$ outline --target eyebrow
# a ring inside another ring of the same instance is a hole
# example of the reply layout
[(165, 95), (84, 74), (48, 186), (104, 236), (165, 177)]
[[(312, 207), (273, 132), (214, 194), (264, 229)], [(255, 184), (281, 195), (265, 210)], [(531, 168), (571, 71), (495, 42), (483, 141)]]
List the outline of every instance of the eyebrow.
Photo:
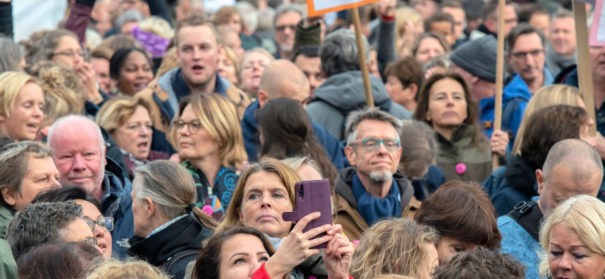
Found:
[(239, 252), (237, 253), (236, 253), (230, 256), (229, 259), (232, 259), (237, 256), (249, 256), (249, 254), (244, 252)]

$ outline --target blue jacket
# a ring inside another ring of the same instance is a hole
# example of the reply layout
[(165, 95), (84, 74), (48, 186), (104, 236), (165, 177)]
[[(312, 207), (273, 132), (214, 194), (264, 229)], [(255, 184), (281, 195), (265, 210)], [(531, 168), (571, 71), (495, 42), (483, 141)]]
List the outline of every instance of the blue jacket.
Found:
[[(258, 156), (260, 144), (258, 134), (258, 122), (255, 116), (256, 112), (261, 108), (258, 102), (253, 102), (246, 108), (241, 124), (245, 148), (248, 155), (248, 161), (253, 162), (258, 161)], [(314, 135), (319, 142), (323, 147), (335, 167), (339, 170), (344, 168), (344, 158), (341, 146), (337, 140), (323, 127), (311, 121)]]
[(512, 256), (525, 266), (525, 279), (531, 279), (540, 278), (538, 269), (540, 261), (540, 257), (539, 255), (542, 251), (541, 245), (522, 227), (508, 215), (498, 217), (497, 222), (498, 228), (502, 236), (501, 245), (501, 251)]
[[(516, 74), (507, 85), (503, 88), (502, 113), (502, 130), (510, 132), (513, 135), (509, 142), (513, 143), (518, 129), (524, 115), (525, 109), (532, 95), (527, 85), (520, 75)], [(483, 99), (479, 102), (480, 112), (480, 119), (481, 123), (484, 128), (484, 134), (490, 139), (493, 131), (493, 125), (495, 110), (495, 97)], [(545, 69), (544, 72), (545, 78), (544, 85), (548, 85), (552, 84), (553, 78), (549, 70)]]
[(117, 164), (108, 159), (105, 171), (105, 177), (102, 185), (104, 192), (101, 202), (101, 210), (104, 216), (113, 217), (115, 224), (114, 229), (111, 233), (112, 235), (113, 255), (119, 258), (125, 258), (128, 247), (128, 239), (134, 235), (134, 223), (132, 211), (132, 199), (130, 194), (132, 190), (132, 186), (130, 181), (124, 174)]

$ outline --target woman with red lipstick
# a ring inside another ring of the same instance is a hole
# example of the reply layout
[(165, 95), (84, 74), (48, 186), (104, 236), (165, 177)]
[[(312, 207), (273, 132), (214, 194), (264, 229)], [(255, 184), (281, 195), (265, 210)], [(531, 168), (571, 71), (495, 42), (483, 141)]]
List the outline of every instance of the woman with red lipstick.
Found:
[(218, 93), (213, 94), (198, 94), (184, 99), (181, 103), (169, 131), (169, 137), (171, 142), (176, 148), (183, 165), (188, 169), (195, 181), (198, 195), (197, 206), (201, 208), (212, 209), (212, 214), (218, 221), (229, 204), (239, 176), (239, 172), (247, 158), (243, 143), (243, 138), (240, 124), (236, 109), (231, 101)]
[(35, 78), (22, 72), (9, 71), (0, 74), (0, 137), (4, 138), (4, 144), (12, 141), (35, 140), (38, 131), (44, 118), (43, 110), (45, 104), (44, 93)]
[(135, 175), (133, 172), (136, 167), (157, 159), (169, 159), (169, 154), (151, 150), (152, 133), (151, 120), (149, 113), (148, 104), (143, 100), (138, 98), (124, 97), (119, 97), (107, 101), (99, 111), (96, 117), (97, 124), (107, 130), (122, 152), (125, 165), (131, 178)]
[(490, 150), (490, 141), (484, 137), (478, 123), (478, 106), (471, 96), (467, 84), (461, 76), (455, 73), (445, 73), (432, 75), (420, 92), (418, 104), (414, 117), (429, 124), (437, 133), (437, 139), (439, 150), (437, 157), (437, 164), (442, 168), (447, 181), (455, 179), (480, 182), (486, 179), (492, 171), (491, 160), (492, 151), (501, 156), (505, 156), (508, 143), (508, 135), (501, 131), (494, 131)]

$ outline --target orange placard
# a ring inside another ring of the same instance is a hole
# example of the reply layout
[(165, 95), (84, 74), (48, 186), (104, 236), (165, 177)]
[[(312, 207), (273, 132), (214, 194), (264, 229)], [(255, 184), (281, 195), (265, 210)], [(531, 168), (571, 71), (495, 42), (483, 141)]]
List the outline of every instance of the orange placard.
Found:
[(378, 0), (307, 0), (308, 12), (308, 16), (317, 16), (322, 15), (329, 12), (335, 12), (347, 9), (349, 9), (380, 1)]

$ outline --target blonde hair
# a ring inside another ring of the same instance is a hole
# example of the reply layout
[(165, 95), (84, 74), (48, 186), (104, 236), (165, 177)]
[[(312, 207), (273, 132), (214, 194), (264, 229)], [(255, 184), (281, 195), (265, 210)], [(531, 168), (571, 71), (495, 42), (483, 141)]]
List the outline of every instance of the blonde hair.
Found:
[[(174, 116), (173, 123), (177, 122), (186, 107), (190, 106), (202, 126), (219, 145), (218, 154), (222, 165), (234, 168), (240, 168), (243, 162), (247, 160), (247, 154), (243, 142), (243, 137), (239, 119), (235, 106), (225, 97), (217, 93), (211, 94), (198, 94), (190, 97), (181, 102), (178, 114)], [(169, 139), (173, 146), (177, 146), (177, 130), (174, 124), (169, 128)]]
[(174, 30), (166, 20), (160, 17), (156, 16), (151, 16), (146, 18), (138, 23), (139, 28), (143, 31), (153, 33), (156, 35), (166, 39), (172, 39), (174, 36)]
[(30, 83), (39, 84), (35, 78), (25, 73), (16, 71), (8, 71), (0, 74), (0, 115), (5, 117), (9, 117), (12, 113), (16, 100), (20, 92), (26, 84)]
[(59, 64), (47, 61), (43, 61), (33, 66), (31, 69), (35, 75), (39, 78), (41, 88), (45, 93), (45, 106), (44, 110), (45, 116), (43, 126), (51, 125), (56, 120), (64, 116), (72, 114), (83, 114), (85, 105), (84, 86), (75, 71)]
[(136, 109), (140, 106), (146, 109), (149, 115), (150, 109), (149, 104), (144, 100), (140, 98), (124, 97), (116, 97), (106, 102), (97, 113), (96, 118), (96, 123), (105, 129), (111, 134), (112, 134), (118, 129), (125, 124), (130, 117), (135, 113)]
[(237, 226), (244, 226), (240, 220), (240, 212), (246, 184), (248, 179), (252, 175), (259, 172), (265, 172), (275, 174), (279, 177), (286, 190), (289, 199), (293, 206), (295, 202), (295, 195), (294, 187), (295, 183), (302, 180), (295, 171), (280, 161), (276, 159), (268, 157), (264, 157), (257, 163), (253, 164), (246, 169), (240, 176), (232, 198), (223, 220), (216, 229), (215, 234)]
[(252, 49), (245, 52), (242, 56), (240, 61), (239, 62), (239, 69), (238, 76), (241, 82), (242, 77), (241, 76), (242, 72), (244, 68), (244, 63), (248, 57), (255, 53), (261, 54), (267, 57), (270, 62), (276, 61), (274, 57), (270, 52), (265, 49), (261, 47), (257, 47)]
[[(414, 9), (410, 7), (401, 7), (396, 10), (395, 20), (396, 18), (395, 27), (396, 28), (395, 35), (395, 47), (400, 55), (400, 51), (398, 48), (401, 38), (407, 32), (410, 30), (405, 30), (406, 22), (409, 21), (414, 25), (424, 27), (424, 21), (421, 15)], [(409, 53), (405, 53), (405, 55), (411, 55), (411, 50), (413, 46), (411, 45), (409, 46)], [(411, 41), (414, 42), (415, 40)]]
[(399, 218), (395, 219), (383, 220), (375, 224), (363, 233), (353, 256), (350, 272), (354, 278), (363, 279), (371, 279), (380, 274), (395, 274), (412, 276), (416, 278), (422, 275), (423, 265), (427, 261), (428, 253), (423, 245), (428, 244), (435, 244), (438, 240), (438, 235), (434, 230), (427, 226), (421, 225), (410, 219), (405, 219)]
[[(544, 222), (540, 231), (540, 242), (545, 253), (540, 264), (540, 274), (546, 275), (549, 264), (548, 257), (551, 232), (554, 226), (558, 224), (564, 225), (575, 233), (582, 243), (587, 246), (590, 251), (605, 257), (605, 204), (598, 199), (594, 197), (586, 195), (578, 195), (568, 199), (555, 208), (551, 214)], [(604, 270), (599, 273), (604, 274)]]
[(133, 279), (169, 279), (170, 277), (165, 274), (158, 268), (142, 260), (137, 260), (122, 262), (115, 259), (110, 259), (108, 260), (100, 261), (92, 267), (85, 278), (88, 279), (120, 279), (124, 278)]
[(166, 51), (162, 59), (160, 66), (157, 71), (155, 76), (156, 80), (158, 79), (170, 70), (179, 66), (177, 57), (176, 52), (176, 47), (172, 47)]
[(581, 95), (577, 88), (565, 85), (552, 85), (543, 87), (536, 91), (530, 100), (527, 105), (521, 122), (516, 134), (517, 135), (515, 139), (512, 151), (512, 154), (516, 155), (521, 153), (521, 147), (523, 140), (522, 136), (525, 130), (528, 120), (532, 114), (544, 108), (556, 105), (567, 105), (580, 107), (583, 104)]

